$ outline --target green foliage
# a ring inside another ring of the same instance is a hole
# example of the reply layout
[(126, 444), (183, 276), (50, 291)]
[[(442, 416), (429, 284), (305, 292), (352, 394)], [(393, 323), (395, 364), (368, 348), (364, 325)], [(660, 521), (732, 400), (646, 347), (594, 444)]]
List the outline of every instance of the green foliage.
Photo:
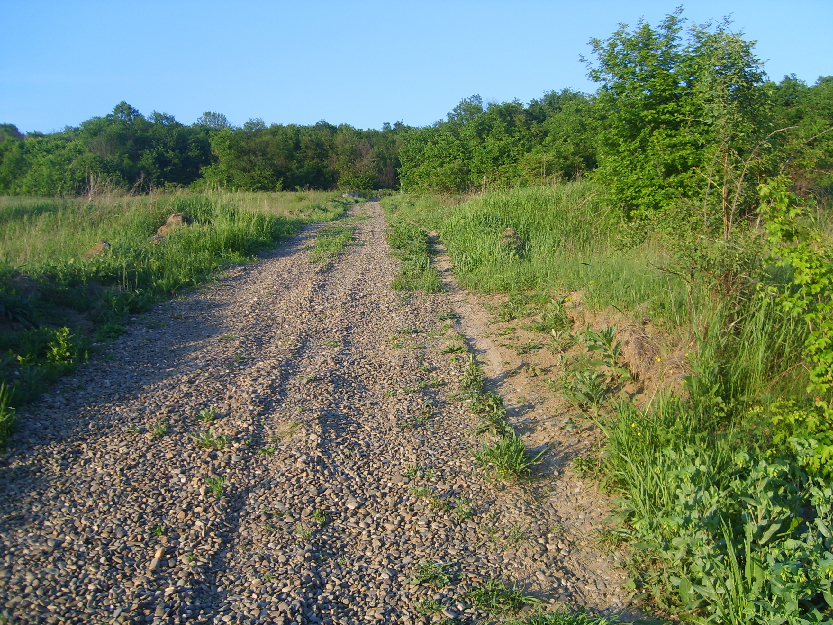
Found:
[(396, 290), (421, 290), (427, 293), (438, 292), (442, 290), (442, 283), (436, 270), (431, 263), (431, 251), (427, 232), (414, 224), (406, 221), (393, 218), (389, 214), (388, 242), (392, 249), (392, 253), (402, 261), (399, 272), (392, 284), (392, 288)]
[(594, 124), (592, 99), (587, 95), (568, 90), (547, 93), (541, 100), (533, 100), (526, 108), (521, 102), (491, 103), (484, 109), (480, 96), (465, 98), (448, 116), (448, 120), (407, 134), (401, 150), (401, 187), (408, 192), (428, 192), (451, 193), (478, 189), (482, 190), (543, 183), (565, 177), (572, 177), (590, 169), (596, 164), (592, 139)]
[(410, 581), (413, 586), (426, 585), (438, 589), (446, 588), (451, 582), (450, 566), (448, 563), (434, 562), (427, 560), (421, 560), (415, 568), (411, 576)]
[(346, 125), (336, 126), (323, 122), (310, 126), (274, 125), (268, 127), (260, 120), (251, 120), (239, 128), (232, 127), (221, 113), (207, 112), (192, 126), (181, 125), (173, 116), (155, 111), (146, 117), (126, 102), (121, 102), (107, 116), (91, 118), (77, 127), (49, 134), (34, 133), (23, 137), (12, 124), (0, 127), (0, 193), (49, 196), (83, 194), (91, 197), (116, 190), (145, 192), (158, 188), (194, 185), (202, 189), (222, 188), (255, 191), (271, 191), (303, 188), (357, 190), (398, 187), (399, 148), (409, 129), (401, 124), (379, 130), (358, 130)]
[(225, 482), (225, 478), (221, 476), (216, 476), (212, 477), (206, 477), (205, 480), (206, 484), (215, 496), (219, 499), (224, 495)]
[(830, 392), (833, 387), (833, 255), (830, 250), (830, 241), (817, 229), (806, 222), (806, 210), (799, 202), (795, 195), (786, 190), (785, 182), (781, 180), (760, 187), (763, 214), (774, 263), (791, 268), (792, 278), (787, 288), (780, 290), (771, 286), (768, 291), (776, 297), (778, 304), (790, 314), (802, 318), (810, 330), (803, 348), (811, 364), (808, 392), (821, 394), (815, 401), (827, 419), (833, 418), (833, 408), (830, 401)]
[(526, 605), (539, 605), (541, 601), (533, 596), (524, 594), (523, 590), (515, 584), (509, 585), (503, 580), (499, 578), (489, 578), (481, 584), (475, 587), (466, 593), (466, 597), (474, 606), (491, 614), (507, 614), (516, 612)]
[(677, 203), (680, 198), (698, 199), (720, 214), (726, 236), (742, 211), (754, 207), (754, 189), (749, 193), (750, 161), (760, 156), (761, 144), (769, 138), (772, 129), (768, 119), (769, 98), (763, 87), (764, 75), (761, 62), (753, 55), (753, 44), (731, 31), (729, 22), (691, 26), (686, 41), (682, 40), (684, 20), (680, 9), (666, 17), (656, 30), (641, 20), (632, 32), (623, 25), (607, 40), (590, 40), (598, 63), (590, 66), (590, 77), (601, 84), (597, 102), (605, 119), (598, 143), (599, 175), (608, 185), (615, 203), (621, 204), (630, 218), (649, 215)]
[(486, 473), (502, 480), (515, 480), (527, 477), (531, 474), (531, 470), (541, 459), (548, 449), (546, 449), (534, 455), (530, 452), (523, 441), (513, 430), (501, 435), (496, 442), (485, 446), (480, 450), (472, 452), (475, 459), (479, 462)]
[[(94, 201), (0, 198), (0, 311), (5, 327), (0, 336), (0, 382), (6, 385), (9, 405), (20, 406), (37, 397), (47, 386), (85, 360), (92, 340), (107, 341), (122, 333), (128, 316), (148, 310), (153, 303), (207, 280), (220, 266), (250, 260), (256, 251), (271, 246), (309, 221), (332, 219), (342, 215), (351, 202), (329, 194), (308, 194), (299, 202), (295, 193), (276, 196), (236, 194), (182, 194)], [(171, 231), (162, 241), (152, 236), (172, 212), (187, 213), (194, 223)], [(96, 242), (105, 238), (111, 246), (96, 256), (84, 258), (85, 252)]]
[(5, 449), (8, 439), (12, 432), (16, 422), (15, 409), (10, 406), (10, 393), (5, 384), (0, 382), (0, 450)]

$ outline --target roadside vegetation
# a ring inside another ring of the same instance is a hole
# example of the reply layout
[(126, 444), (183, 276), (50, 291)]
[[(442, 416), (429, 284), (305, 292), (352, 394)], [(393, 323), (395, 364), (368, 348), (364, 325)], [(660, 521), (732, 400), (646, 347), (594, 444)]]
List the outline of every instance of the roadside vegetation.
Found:
[[(599, 458), (577, 464), (617, 496), (619, 526), (615, 535), (628, 552), (632, 592), (659, 614), (697, 622), (742, 623), (825, 623), (833, 607), (833, 283), (831, 178), (828, 167), (833, 111), (816, 99), (814, 112), (796, 110), (803, 88), (790, 78), (776, 88), (767, 80), (750, 44), (723, 23), (685, 28), (679, 11), (655, 29), (644, 23), (592, 42), (596, 60), (587, 64), (601, 86), (592, 103), (602, 123), (593, 142), (594, 170), (582, 180), (536, 186), (510, 183), (523, 159), (483, 172), (466, 147), (497, 138), (478, 131), (496, 111), (470, 99), (455, 118), (410, 137), (403, 150), (402, 188), (422, 192), (383, 198), (388, 215), (438, 232), (451, 257), (459, 281), (467, 288), (508, 295), (496, 314), (504, 321), (532, 315), (555, 351), (572, 349), (564, 379), (553, 387), (601, 429), (607, 439)], [(681, 352), (673, 363), (678, 372), (637, 391), (632, 383), (651, 363), (628, 361), (616, 326), (588, 327), (582, 309), (593, 319), (606, 311), (637, 326), (647, 324), (660, 329)], [(829, 78), (812, 89), (829, 90)]]
[(128, 316), (145, 311), (155, 303), (206, 281), (221, 267), (252, 260), (257, 251), (270, 247), (308, 222), (332, 220), (341, 217), (355, 200), (326, 192), (265, 194), (216, 192), (104, 197), (91, 202), (83, 199), (0, 198), (0, 381), (0, 445), (5, 444), (14, 420), (14, 408), (32, 400), (52, 382), (85, 360), (91, 350), (123, 333)]

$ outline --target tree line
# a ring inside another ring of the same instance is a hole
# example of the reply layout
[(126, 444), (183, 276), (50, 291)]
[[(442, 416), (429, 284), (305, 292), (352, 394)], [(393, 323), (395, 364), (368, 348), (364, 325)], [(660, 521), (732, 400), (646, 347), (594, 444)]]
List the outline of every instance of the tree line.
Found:
[(126, 102), (120, 102), (108, 116), (90, 118), (79, 126), (48, 134), (35, 132), (24, 135), (12, 124), (0, 124), (0, 194), (45, 196), (82, 194), (106, 185), (136, 192), (145, 192), (157, 188), (188, 186), (263, 191), (343, 188), (347, 190), (398, 188), (399, 153), (403, 136), (409, 129), (401, 123), (385, 124), (382, 130), (360, 130), (345, 124), (336, 126), (323, 121), (313, 125), (267, 125), (260, 119), (250, 120), (241, 127), (233, 127), (221, 113), (207, 112), (191, 125), (184, 125), (169, 114), (154, 112), (146, 117)]
[(688, 26), (679, 9), (655, 28), (641, 21), (631, 31), (624, 25), (607, 39), (591, 39), (592, 58), (585, 59), (590, 77), (601, 85), (593, 95), (567, 90), (550, 93), (525, 105), (517, 101), (484, 105), (479, 95), (464, 99), (444, 120), (409, 133), (401, 151), (400, 185), (405, 191), (445, 193), (528, 185), (589, 174), (604, 182), (616, 205), (634, 219), (662, 210), (683, 200), (704, 202), (707, 206), (718, 205), (726, 226), (756, 200), (755, 188), (765, 176), (786, 175), (801, 189), (830, 189), (833, 184), (833, 76), (823, 77), (811, 86), (791, 75), (776, 83), (768, 79), (750, 41), (733, 32), (728, 21)]

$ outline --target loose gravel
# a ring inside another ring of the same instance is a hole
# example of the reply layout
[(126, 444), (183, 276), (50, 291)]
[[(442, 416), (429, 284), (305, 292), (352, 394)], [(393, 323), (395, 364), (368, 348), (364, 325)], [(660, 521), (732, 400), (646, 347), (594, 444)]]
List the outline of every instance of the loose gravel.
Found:
[[(491, 618), (472, 605), (465, 593), (494, 575), (516, 583), (548, 605), (574, 601), (599, 610), (620, 610), (626, 606), (612, 559), (583, 543), (558, 511), (579, 492), (553, 475), (545, 497), (530, 487), (492, 484), (478, 470), (469, 451), (478, 444), (471, 429), (476, 421), (456, 395), (466, 359), (442, 352), (461, 326), (444, 315), (455, 306), (448, 293), (409, 296), (389, 289), (399, 261), (390, 258), (381, 209), (374, 202), (357, 209), (356, 241), (327, 268), (309, 261), (313, 227), (254, 264), (234, 268), (208, 288), (137, 317), (126, 333), (21, 415), (22, 426), (0, 461), (0, 615), (11, 623), (426, 623), (443, 619), (486, 623)], [(450, 581), (438, 587), (413, 584), (416, 569), (424, 562), (442, 563)]]

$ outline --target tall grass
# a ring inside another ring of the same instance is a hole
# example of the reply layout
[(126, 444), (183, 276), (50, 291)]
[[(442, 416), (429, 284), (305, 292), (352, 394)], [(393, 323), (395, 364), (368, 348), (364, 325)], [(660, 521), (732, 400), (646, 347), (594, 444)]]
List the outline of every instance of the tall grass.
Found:
[[(201, 283), (222, 266), (251, 260), (256, 252), (269, 247), (310, 221), (331, 220), (342, 216), (353, 200), (322, 192), (265, 194), (216, 192), (115, 198), (90, 202), (79, 199), (0, 198), (0, 379), (10, 396), (6, 403), (19, 405), (37, 396), (48, 384), (81, 361), (91, 342), (106, 340), (119, 334), (127, 315), (147, 309), (154, 302)], [(193, 223), (174, 229), (162, 238), (155, 234), (171, 213), (185, 213)], [(85, 253), (102, 239), (110, 244), (100, 254), (85, 259)]]
[[(468, 288), (505, 293), (520, 290), (581, 291), (584, 303), (600, 309), (610, 306), (633, 315), (665, 319), (696, 345), (689, 356), (691, 373), (681, 394), (662, 388), (642, 408), (623, 396), (614, 402), (605, 395), (593, 415), (608, 439), (602, 462), (605, 485), (619, 496), (621, 533), (630, 546), (633, 591), (668, 613), (699, 622), (752, 623), (827, 623), (833, 606), (833, 461), (822, 446), (833, 441), (833, 426), (819, 421), (808, 393), (809, 372), (803, 349), (809, 330), (805, 320), (780, 308), (766, 293), (790, 287), (790, 271), (766, 269), (762, 258), (750, 258), (742, 270), (749, 282), (727, 295), (709, 294), (709, 277), (694, 267), (678, 267), (682, 259), (651, 235), (637, 247), (619, 245), (619, 220), (605, 204), (603, 189), (583, 183), (491, 193), (455, 203), (432, 198), (394, 197), (384, 199), (393, 214), (437, 229), (450, 251), (459, 280)], [(693, 282), (685, 283), (657, 268), (673, 263)], [(524, 244), (504, 241), (504, 229), (513, 228)], [(818, 223), (829, 223), (829, 209), (816, 215)]]
[[(431, 197), (391, 196), (382, 200), (383, 205), (391, 212), (438, 230), (449, 251), (458, 280), (463, 287), (488, 292), (503, 292), (517, 290), (545, 290), (582, 291), (584, 302), (595, 309), (613, 305), (638, 315), (650, 315), (681, 324), (687, 314), (688, 290), (681, 280), (658, 269), (664, 264), (665, 256), (659, 247), (650, 243), (625, 251), (617, 247), (618, 214), (606, 205), (601, 188), (586, 182), (577, 182), (554, 186), (523, 188), (485, 194), (451, 207)], [(523, 243), (522, 250), (505, 245), (502, 235), (507, 227), (516, 231)]]

